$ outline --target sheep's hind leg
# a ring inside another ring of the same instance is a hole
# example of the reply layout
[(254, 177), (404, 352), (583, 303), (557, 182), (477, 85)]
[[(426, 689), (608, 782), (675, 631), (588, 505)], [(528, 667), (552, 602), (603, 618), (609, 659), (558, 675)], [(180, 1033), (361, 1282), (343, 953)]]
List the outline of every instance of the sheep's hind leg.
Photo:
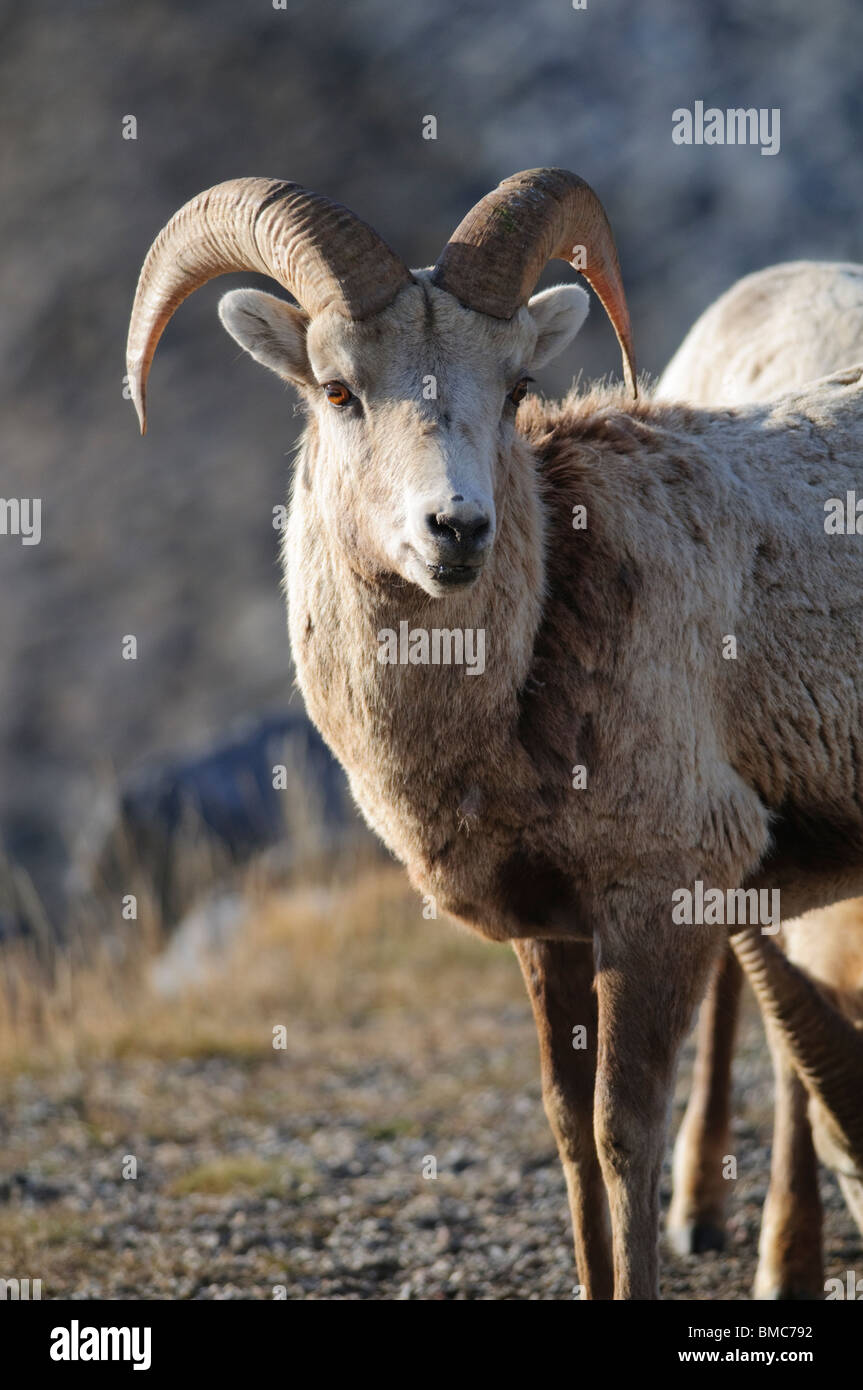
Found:
[(605, 1188), (593, 1138), (593, 1112), (597, 1030), (593, 943), (524, 940), (513, 942), (532, 1003), (540, 1045), (544, 1107), (557, 1144), (566, 1179), (573, 1230), (576, 1264), (582, 1299), (611, 1299), (613, 1292), (610, 1232)]
[(754, 1298), (766, 1300), (803, 1300), (824, 1298), (824, 1278), (822, 1244), (822, 1211), (818, 1183), (817, 1163), (808, 1116), (808, 1094), (791, 1067), (783, 1047), (769, 1026), (767, 1030), (774, 1065), (775, 1087), (774, 1127), (769, 1188), (763, 1209), (758, 1265), (754, 1287)]
[(605, 918), (598, 930), (597, 973), (599, 1036), (594, 1125), (597, 1147), (608, 1193), (613, 1237), (615, 1299), (653, 1299), (658, 1297), (659, 1185), (671, 1097), (680, 1047), (705, 988), (711, 965), (722, 946), (722, 929), (699, 925), (677, 926), (670, 921), (671, 894), (651, 912), (638, 913), (638, 891), (633, 887), (610, 894), (604, 908)]
[(718, 962), (699, 1016), (696, 1056), (689, 1099), (674, 1148), (672, 1200), (667, 1223), (667, 1236), (673, 1248), (682, 1254), (696, 1254), (724, 1248), (725, 1205), (730, 1185), (723, 1175), (724, 1160), (729, 1151), (732, 1063), (743, 971), (729, 947)]

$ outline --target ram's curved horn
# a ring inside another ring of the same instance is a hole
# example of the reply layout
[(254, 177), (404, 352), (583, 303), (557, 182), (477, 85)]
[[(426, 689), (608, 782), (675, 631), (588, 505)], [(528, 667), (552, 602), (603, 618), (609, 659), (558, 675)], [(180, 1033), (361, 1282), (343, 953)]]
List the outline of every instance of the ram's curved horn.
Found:
[(844, 1146), (858, 1168), (863, 1172), (863, 1034), (829, 1002), (813, 981), (757, 928), (750, 928), (731, 937), (734, 950), (754, 990), (765, 1019), (775, 1025), (792, 1062), (808, 1092), (820, 1102), (833, 1121)]
[(132, 311), (127, 346), (127, 372), (142, 432), (146, 429), (146, 386), (150, 365), (163, 330), (183, 299), (218, 274), (247, 270), (269, 275), (289, 291), (312, 318), (330, 306), (353, 320), (367, 318), (385, 308), (411, 278), (409, 270), (373, 230), (345, 208), (290, 182), (259, 178), (242, 178), (221, 183), (191, 199), (173, 216), (156, 238), (143, 264)]
[(635, 359), (628, 311), (613, 234), (600, 200), (580, 177), (561, 169), (535, 169), (512, 175), (474, 206), (456, 229), (432, 272), (432, 280), (468, 307), (497, 318), (508, 319), (527, 302), (547, 261), (560, 258), (574, 264), (597, 294), (613, 326), (622, 351), (625, 380), (634, 397), (637, 393)]

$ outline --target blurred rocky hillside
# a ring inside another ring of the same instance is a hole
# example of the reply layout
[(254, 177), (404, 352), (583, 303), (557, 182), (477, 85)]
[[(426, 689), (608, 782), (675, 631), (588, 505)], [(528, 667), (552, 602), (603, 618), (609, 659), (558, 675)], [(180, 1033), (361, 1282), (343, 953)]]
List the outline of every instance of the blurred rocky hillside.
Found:
[[(641, 366), (657, 372), (705, 303), (741, 274), (778, 260), (806, 256), (863, 260), (863, 12), (857, 0), (761, 0), (589, 0), (585, 11), (559, 0), (517, 5), (481, 0), (288, 1), (282, 11), (269, 0), (137, 0), (131, 6), (88, 0), (5, 2), (0, 20), (0, 386), (3, 427), (0, 496), (42, 497), (42, 544), (0, 536), (0, 829), (7, 846), (51, 896), (99, 779), (171, 750), (199, 748), (237, 717), (283, 706), (292, 682), (271, 511), (285, 496), (296, 424), (285, 388), (239, 355), (216, 321), (215, 303), (233, 279), (209, 286), (186, 304), (166, 334), (152, 377), (150, 434), (142, 442), (122, 387), (127, 316), (141, 259), (155, 233), (183, 200), (212, 183), (246, 173), (289, 177), (341, 200), (372, 222), (412, 264), (429, 264), (466, 208), (506, 174), (541, 163), (568, 166), (585, 176), (603, 197), (618, 238)], [(781, 153), (770, 159), (754, 148), (675, 146), (671, 139), (671, 110), (694, 103), (781, 108)], [(618, 368), (613, 334), (598, 312), (574, 349), (541, 385), (559, 391), (579, 369), (593, 375)], [(138, 637), (138, 660), (121, 659), (124, 635)], [(436, 115), (438, 139), (422, 139), (422, 117)], [(121, 138), (126, 115), (137, 119), (137, 140)]]

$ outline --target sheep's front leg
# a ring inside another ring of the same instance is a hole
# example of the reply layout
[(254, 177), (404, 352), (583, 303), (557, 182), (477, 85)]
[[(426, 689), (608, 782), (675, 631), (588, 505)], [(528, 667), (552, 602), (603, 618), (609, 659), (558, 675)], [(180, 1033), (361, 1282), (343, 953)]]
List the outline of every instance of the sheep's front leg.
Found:
[[(612, 1227), (615, 1299), (653, 1299), (658, 1297), (659, 1179), (678, 1054), (721, 943), (716, 928), (704, 926), (680, 926), (670, 923), (670, 891), (667, 902), (636, 924), (628, 906), (615, 908), (598, 932), (597, 975), (599, 1038), (594, 1120), (597, 1147), (608, 1194)], [(627, 903), (636, 901), (636, 893), (627, 894)]]
[(596, 1062), (597, 1016), (592, 943), (523, 940), (514, 943), (533, 1008), (540, 1045), (544, 1105), (564, 1169), (572, 1220), (577, 1272), (583, 1299), (610, 1299), (613, 1294), (610, 1233), (605, 1189), (593, 1136), (594, 1079)]
[(758, 1265), (754, 1287), (754, 1298), (769, 1300), (817, 1299), (825, 1297), (822, 1243), (822, 1212), (818, 1182), (817, 1162), (808, 1115), (808, 1094), (791, 1066), (781, 1041), (769, 1025), (767, 1031), (773, 1060), (775, 1086), (774, 1123), (770, 1179), (762, 1217)]
[(673, 1167), (673, 1193), (667, 1228), (670, 1241), (680, 1254), (695, 1254), (723, 1248), (725, 1205), (729, 1184), (723, 1176), (723, 1161), (729, 1150), (731, 1074), (742, 978), (742, 971), (731, 948), (726, 948), (716, 968), (699, 1016), (696, 1058), (688, 1103), (675, 1144)]

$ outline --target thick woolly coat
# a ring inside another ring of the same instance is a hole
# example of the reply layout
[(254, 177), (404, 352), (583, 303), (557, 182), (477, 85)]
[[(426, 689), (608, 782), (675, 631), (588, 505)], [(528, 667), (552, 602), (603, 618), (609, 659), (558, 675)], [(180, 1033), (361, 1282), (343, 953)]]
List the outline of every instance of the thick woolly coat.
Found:
[[(515, 446), (498, 460), (504, 501), (493, 555), (471, 593), (443, 601), (360, 577), (348, 564), (341, 530), (350, 520), (321, 514), (314, 488), (315, 423), (311, 424), (298, 461), (285, 553), (291, 636), (299, 681), (311, 716), (346, 768), (357, 803), (423, 893), (490, 938), (591, 935), (616, 892), (664, 901), (672, 889), (699, 879), (724, 889), (751, 883), (781, 888), (784, 917), (863, 890), (863, 751), (858, 687), (863, 651), (863, 552), (858, 536), (827, 534), (824, 503), (855, 489), (863, 433), (863, 370), (857, 367), (767, 405), (715, 410), (625, 401), (616, 390), (523, 406)], [(380, 665), (378, 633), (407, 619), (411, 626), (485, 629), (486, 671), (474, 678), (460, 666)], [(586, 528), (572, 526), (576, 507), (586, 508)], [(586, 768), (586, 787), (573, 786), (577, 767)]]

